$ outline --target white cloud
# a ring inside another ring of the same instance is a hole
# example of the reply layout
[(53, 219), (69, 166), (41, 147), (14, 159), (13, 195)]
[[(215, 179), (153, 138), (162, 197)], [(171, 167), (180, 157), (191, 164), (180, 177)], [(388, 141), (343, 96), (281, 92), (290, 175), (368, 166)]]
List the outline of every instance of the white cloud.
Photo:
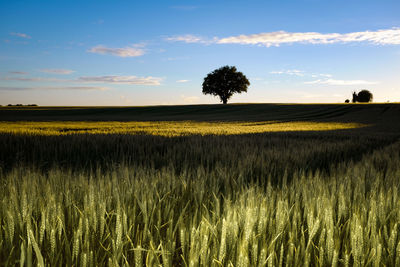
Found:
[(185, 83), (190, 81), (191, 80), (186, 80), (182, 79), (184, 80), (178, 80), (175, 82), (180, 83)]
[(283, 31), (260, 33), (256, 34), (232, 36), (223, 38), (219, 38), (215, 37), (211, 39), (205, 39), (205, 38), (190, 34), (166, 38), (166, 40), (173, 41), (179, 41), (187, 43), (203, 43), (208, 44), (212, 43), (223, 44), (233, 44), (256, 45), (269, 47), (274, 46), (279, 46), (282, 44), (291, 44), (295, 43), (312, 44), (322, 44), (345, 43), (356, 43), (365, 42), (377, 45), (400, 45), (400, 28), (393, 28), (374, 31), (368, 31), (345, 33), (329, 33), (307, 32), (289, 32)]
[(267, 47), (274, 46), (278, 46), (284, 43), (296, 43), (294, 42), (311, 43), (315, 44), (318, 43), (329, 43), (330, 39), (337, 38), (339, 34), (322, 34), (314, 32), (293, 33), (282, 31), (277, 32), (261, 33), (258, 34), (234, 36), (223, 38), (217, 41), (220, 44), (241, 44), (262, 45)]
[(132, 47), (137, 48), (145, 48), (148, 44), (148, 42), (141, 42), (139, 43), (133, 44)]
[(208, 39), (195, 35), (188, 34), (186, 35), (174, 36), (170, 37), (166, 37), (165, 40), (170, 41), (177, 42), (194, 43), (198, 43), (207, 44), (216, 43), (218, 40), (219, 39), (215, 37), (212, 39)]
[(65, 75), (70, 74), (76, 71), (65, 69), (41, 69), (40, 71), (42, 72), (56, 74), (60, 74)]
[(393, 28), (391, 29), (387, 29), (375, 31), (354, 32), (342, 34), (338, 33), (299, 32), (295, 33), (282, 31), (247, 35), (232, 36), (230, 37), (219, 39), (216, 43), (223, 44), (243, 44), (260, 45), (268, 47), (273, 46), (278, 46), (282, 44), (298, 43), (313, 44), (351, 43), (352, 42), (367, 42), (379, 45), (391, 44), (400, 45), (400, 28)]
[(330, 74), (317, 74), (317, 76), (325, 77), (329, 78), (333, 76)]
[(112, 75), (108, 76), (101, 76), (81, 77), (77, 80), (81, 82), (95, 83), (99, 83), (120, 84), (143, 85), (160, 85), (162, 78), (149, 76), (148, 77), (126, 76), (121, 76)]
[(321, 77), (327, 78), (331, 78), (333, 76), (330, 74), (322, 74), (324, 73), (320, 74), (316, 74), (314, 73), (310, 75), (308, 75), (314, 78)]
[(276, 71), (271, 71), (270, 74), (285, 74), (290, 75), (301, 76), (301, 77), (305, 75), (304, 71), (293, 69), (294, 70), (290, 70)]
[(110, 48), (100, 45), (98, 45), (88, 50), (88, 52), (92, 53), (103, 54), (111, 55), (121, 57), (136, 57), (144, 55), (145, 53), (144, 49), (140, 48), (133, 47), (117, 48)]
[(305, 77), (320, 78), (318, 77), (329, 78), (333, 76), (330, 74), (320, 73), (310, 73), (306, 71), (295, 69), (289, 69), (289, 70), (271, 71), (270, 74), (287, 75), (289, 75), (301, 77)]
[(367, 81), (363, 80), (343, 80), (329, 79), (321, 80), (323, 79), (319, 79), (317, 80), (304, 82), (304, 84), (312, 84), (331, 85), (347, 85), (345, 86), (352, 85), (369, 85), (378, 84), (378, 82)]
[(35, 90), (98, 90), (102, 91), (107, 90), (109, 89), (106, 87), (83, 86), (55, 87), (12, 87), (0, 86), (0, 91), (16, 91)]
[(31, 39), (31, 36), (27, 35), (29, 34), (21, 33), (13, 32), (9, 34), (12, 35), (22, 38), (27, 39)]

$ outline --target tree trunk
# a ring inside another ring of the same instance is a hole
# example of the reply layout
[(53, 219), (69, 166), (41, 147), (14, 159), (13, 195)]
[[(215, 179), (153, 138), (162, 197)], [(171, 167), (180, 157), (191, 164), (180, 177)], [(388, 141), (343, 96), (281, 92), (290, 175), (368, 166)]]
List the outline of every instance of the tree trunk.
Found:
[(222, 99), (223, 103), (223, 104), (227, 104), (227, 99)]

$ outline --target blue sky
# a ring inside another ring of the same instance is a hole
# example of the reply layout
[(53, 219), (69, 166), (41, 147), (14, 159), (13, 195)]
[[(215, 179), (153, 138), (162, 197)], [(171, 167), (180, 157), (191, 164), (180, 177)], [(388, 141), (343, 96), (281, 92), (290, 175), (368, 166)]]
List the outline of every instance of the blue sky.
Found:
[(400, 101), (400, 1), (371, 0), (323, 1), (311, 0), (227, 1), (39, 1), (0, 0), (0, 104), (33, 103), (41, 105), (153, 105), (219, 103), (218, 98), (202, 94), (202, 81), (208, 72), (225, 65), (234, 65), (247, 76), (251, 84), (247, 93), (233, 96), (230, 102), (299, 103), (330, 103), (343, 102), (355, 90), (368, 89), (373, 93), (375, 102)]

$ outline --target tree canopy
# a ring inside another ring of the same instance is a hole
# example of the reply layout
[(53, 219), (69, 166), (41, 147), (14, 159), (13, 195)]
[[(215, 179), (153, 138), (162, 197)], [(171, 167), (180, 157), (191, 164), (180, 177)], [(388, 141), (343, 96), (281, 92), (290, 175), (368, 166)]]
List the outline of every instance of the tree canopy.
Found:
[(251, 84), (243, 73), (237, 71), (236, 67), (232, 66), (224, 66), (215, 70), (207, 75), (204, 79), (202, 86), (203, 90), (202, 89), (203, 94), (210, 94), (215, 96), (219, 96), (222, 103), (225, 105), (234, 93), (238, 93), (247, 92), (247, 88)]
[(357, 101), (360, 102), (366, 103), (371, 102), (372, 102), (373, 98), (373, 94), (369, 91), (367, 90), (363, 90), (359, 92), (357, 96)]
[(357, 94), (356, 92), (353, 92), (353, 95), (352, 102), (355, 103), (357, 102), (364, 103), (372, 102), (373, 98), (373, 94), (368, 90), (364, 89)]

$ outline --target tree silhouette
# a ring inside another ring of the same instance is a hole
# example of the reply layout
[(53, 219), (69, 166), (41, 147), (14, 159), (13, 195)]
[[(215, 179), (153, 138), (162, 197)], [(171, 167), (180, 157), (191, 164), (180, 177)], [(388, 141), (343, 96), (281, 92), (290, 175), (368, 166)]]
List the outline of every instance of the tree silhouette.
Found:
[(224, 66), (208, 74), (204, 79), (202, 86), (203, 90), (202, 89), (203, 94), (210, 94), (215, 96), (219, 96), (222, 103), (227, 105), (227, 102), (235, 92), (236, 93), (247, 92), (247, 88), (251, 84), (243, 73), (237, 71), (236, 67), (232, 66)]
[(364, 89), (357, 94), (354, 90), (353, 95), (352, 102), (355, 103), (357, 102), (364, 103), (372, 102), (373, 98), (373, 94), (368, 90)]
[(360, 102), (365, 103), (372, 102), (373, 98), (373, 94), (369, 91), (364, 89), (365, 90), (361, 90), (358, 94), (357, 97), (357, 101)]
[(356, 103), (357, 101), (357, 97), (358, 97), (356, 92), (354, 91), (352, 95), (352, 103)]

